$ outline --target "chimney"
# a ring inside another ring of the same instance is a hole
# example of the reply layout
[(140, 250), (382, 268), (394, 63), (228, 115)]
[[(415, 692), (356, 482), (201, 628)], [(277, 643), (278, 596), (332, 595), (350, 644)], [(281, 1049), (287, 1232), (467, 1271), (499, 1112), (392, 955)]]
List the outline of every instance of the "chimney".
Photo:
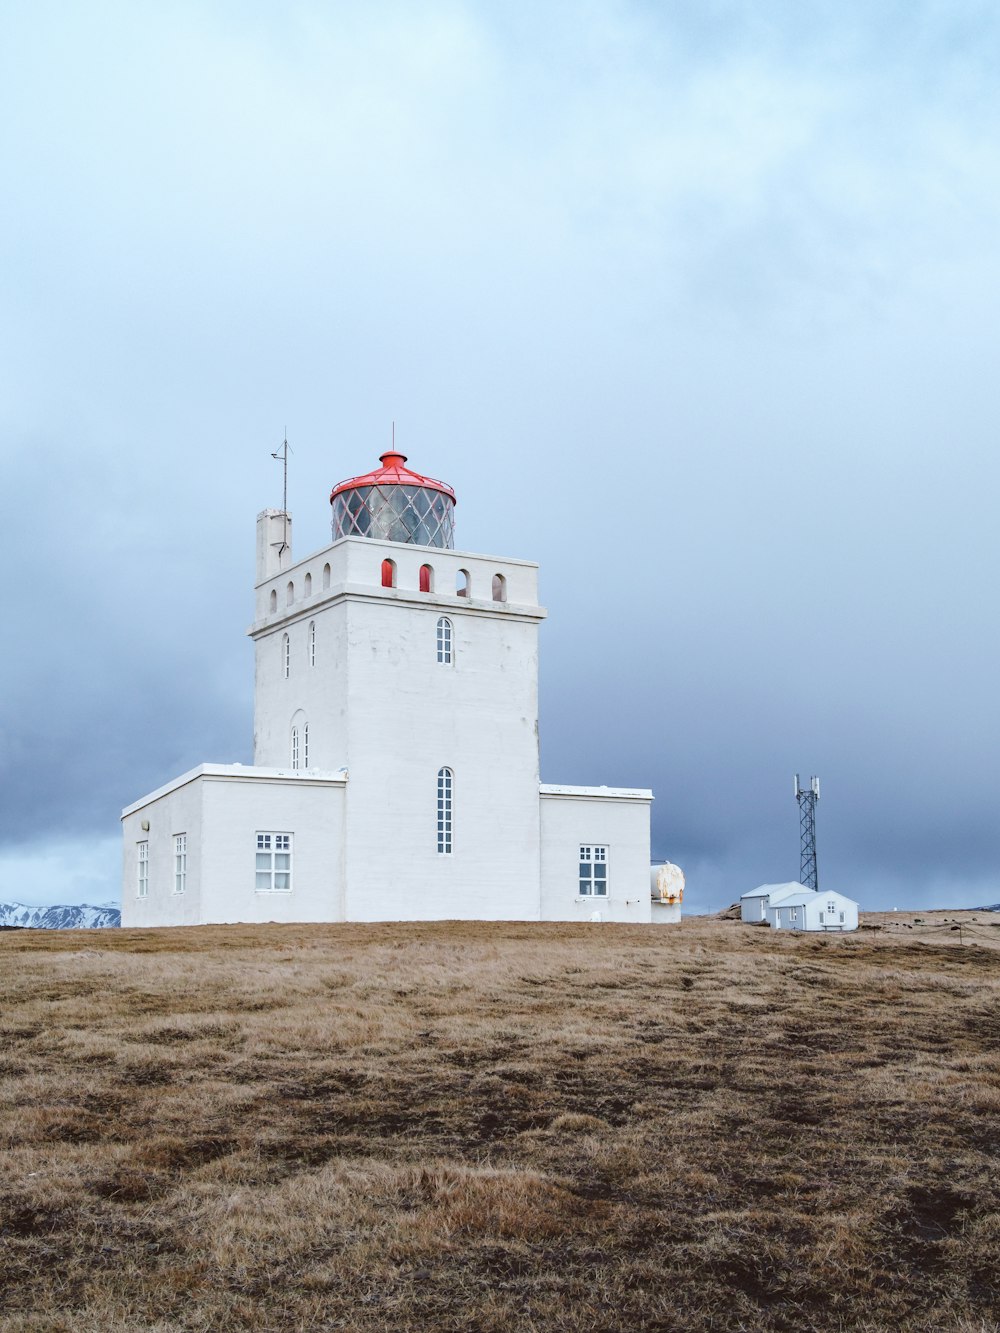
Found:
[(260, 584), (292, 565), (292, 518), (290, 514), (282, 510), (267, 509), (258, 515), (257, 522), (256, 567), (256, 584)]

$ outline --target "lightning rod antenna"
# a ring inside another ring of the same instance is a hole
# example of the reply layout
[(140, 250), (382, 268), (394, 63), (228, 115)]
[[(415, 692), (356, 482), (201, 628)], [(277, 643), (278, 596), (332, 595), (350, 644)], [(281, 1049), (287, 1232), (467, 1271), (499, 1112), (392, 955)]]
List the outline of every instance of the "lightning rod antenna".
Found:
[(280, 557), (288, 547), (287, 539), (288, 517), (287, 501), (288, 479), (288, 456), (291, 451), (287, 438), (287, 425), (284, 429), (283, 444), (279, 450), (272, 452), (271, 457), (283, 463), (283, 503), (282, 507), (283, 521), (283, 539), (278, 553)]

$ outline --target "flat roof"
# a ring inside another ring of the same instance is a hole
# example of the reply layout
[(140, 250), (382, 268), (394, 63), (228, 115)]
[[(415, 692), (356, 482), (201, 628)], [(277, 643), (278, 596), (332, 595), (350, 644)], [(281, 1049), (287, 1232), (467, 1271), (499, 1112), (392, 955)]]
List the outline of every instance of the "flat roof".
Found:
[(549, 796), (578, 798), (652, 801), (654, 797), (651, 789), (632, 789), (603, 786), (596, 787), (572, 786), (560, 784), (539, 784), (539, 792), (541, 796)]
[(298, 770), (252, 766), (236, 763), (227, 765), (203, 764), (183, 774), (124, 808), (121, 815), (122, 819), (156, 800), (200, 778), (216, 778), (267, 782), (284, 781), (303, 784), (345, 785), (348, 779), (347, 768), (331, 771), (314, 769)]

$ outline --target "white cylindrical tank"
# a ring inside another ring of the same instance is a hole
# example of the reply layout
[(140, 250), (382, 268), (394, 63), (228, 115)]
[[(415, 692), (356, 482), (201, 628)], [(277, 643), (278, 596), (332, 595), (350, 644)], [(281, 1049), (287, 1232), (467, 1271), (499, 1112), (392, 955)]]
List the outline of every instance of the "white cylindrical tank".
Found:
[(681, 868), (671, 863), (668, 862), (650, 867), (651, 896), (654, 901), (670, 904), (680, 904), (683, 900), (685, 878)]

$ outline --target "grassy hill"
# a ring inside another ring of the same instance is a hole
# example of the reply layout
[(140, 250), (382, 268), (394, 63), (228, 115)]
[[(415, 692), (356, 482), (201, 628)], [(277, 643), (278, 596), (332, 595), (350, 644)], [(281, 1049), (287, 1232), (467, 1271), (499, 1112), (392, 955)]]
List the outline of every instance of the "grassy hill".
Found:
[(204, 928), (200, 930), (8, 933), (0, 937), (0, 1096), (5, 1163), (0, 1182), (0, 1330), (421, 1330), (967, 1330), (995, 1330), (1000, 1296), (1000, 924), (966, 916), (960, 942), (949, 918), (895, 914), (850, 937), (799, 936), (703, 918), (672, 928), (455, 924)]

